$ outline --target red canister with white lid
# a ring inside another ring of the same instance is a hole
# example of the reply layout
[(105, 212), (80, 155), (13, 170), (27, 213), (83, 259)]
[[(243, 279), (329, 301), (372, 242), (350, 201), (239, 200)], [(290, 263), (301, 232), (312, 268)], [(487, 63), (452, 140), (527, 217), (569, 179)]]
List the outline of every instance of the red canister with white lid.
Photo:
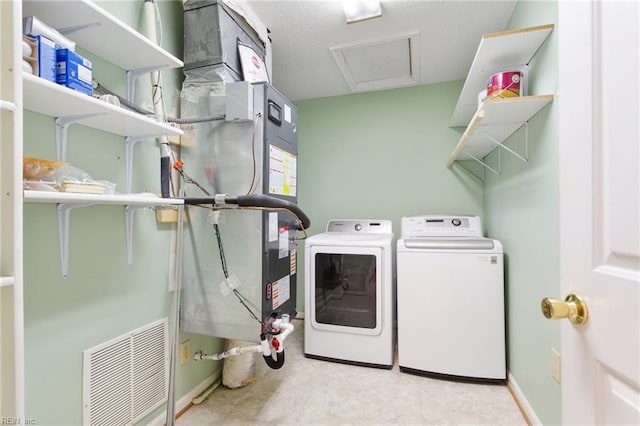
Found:
[(487, 84), (487, 99), (498, 97), (502, 98), (513, 97), (517, 97), (521, 95), (521, 91), (522, 73), (519, 71), (504, 71), (492, 75)]

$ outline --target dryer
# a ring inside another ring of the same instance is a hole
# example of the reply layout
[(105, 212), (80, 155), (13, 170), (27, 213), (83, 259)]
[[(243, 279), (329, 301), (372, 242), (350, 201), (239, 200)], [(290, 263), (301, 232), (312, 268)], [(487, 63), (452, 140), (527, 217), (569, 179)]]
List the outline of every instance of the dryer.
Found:
[(393, 318), (394, 293), (392, 241), (393, 237), (391, 220), (330, 220), (325, 232), (309, 237), (305, 242), (305, 325), (304, 352), (306, 357), (385, 368), (393, 367), (394, 343)]
[(496, 380), (506, 380), (505, 319), (503, 250), (500, 241), (484, 237), (479, 216), (451, 215), (428, 215), (401, 218), (401, 237), (397, 243), (397, 281), (398, 359), (400, 370), (412, 373), (440, 375), (451, 378), (466, 378)]

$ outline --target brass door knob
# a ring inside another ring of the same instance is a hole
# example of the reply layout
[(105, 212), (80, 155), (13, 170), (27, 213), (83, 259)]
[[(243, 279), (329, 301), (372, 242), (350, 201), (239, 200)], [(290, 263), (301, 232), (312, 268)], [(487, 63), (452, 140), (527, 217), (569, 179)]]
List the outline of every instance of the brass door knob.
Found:
[(587, 322), (588, 316), (588, 312), (587, 307), (583, 300), (578, 296), (574, 294), (569, 294), (564, 301), (557, 299), (544, 298), (541, 302), (541, 307), (543, 315), (548, 319), (557, 319), (568, 318), (574, 325), (583, 325)]

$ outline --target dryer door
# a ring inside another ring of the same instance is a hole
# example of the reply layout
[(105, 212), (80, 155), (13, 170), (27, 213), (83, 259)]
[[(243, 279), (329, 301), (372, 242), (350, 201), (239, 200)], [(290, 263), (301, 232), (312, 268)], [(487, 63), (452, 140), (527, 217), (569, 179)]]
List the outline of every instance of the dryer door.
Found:
[(307, 292), (310, 304), (312, 326), (320, 330), (371, 335), (379, 335), (382, 327), (381, 309), (382, 273), (382, 248), (375, 247), (312, 246), (310, 254), (310, 273), (307, 280)]

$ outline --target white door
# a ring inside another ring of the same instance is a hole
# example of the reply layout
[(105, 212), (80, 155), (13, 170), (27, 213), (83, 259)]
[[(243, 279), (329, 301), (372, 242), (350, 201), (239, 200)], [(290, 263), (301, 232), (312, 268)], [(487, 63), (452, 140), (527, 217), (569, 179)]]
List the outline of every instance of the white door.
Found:
[(572, 292), (585, 299), (589, 316), (586, 325), (577, 326), (565, 319), (561, 326), (562, 352), (561, 373), (563, 424), (640, 425), (640, 177), (639, 173), (640, 105), (640, 6), (638, 0), (594, 2), (559, 2), (559, 90), (560, 132), (561, 288), (562, 298)]

